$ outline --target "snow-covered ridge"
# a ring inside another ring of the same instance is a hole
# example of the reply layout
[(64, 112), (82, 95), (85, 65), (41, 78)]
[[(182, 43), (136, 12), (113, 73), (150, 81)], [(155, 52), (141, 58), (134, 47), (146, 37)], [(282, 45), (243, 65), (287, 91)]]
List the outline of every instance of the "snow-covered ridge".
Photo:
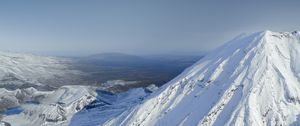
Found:
[(106, 122), (109, 125), (125, 125), (138, 126), (143, 125), (147, 126), (158, 125), (178, 125), (182, 126), (189, 125), (209, 126), (214, 125), (234, 125), (238, 126), (245, 125), (257, 126), (270, 125), (300, 125), (300, 120), (298, 119), (300, 112), (300, 36), (299, 32), (278, 32), (264, 31), (245, 36), (241, 36), (231, 41), (217, 49), (186, 70), (177, 77), (165, 85), (158, 91), (153, 94), (141, 104), (136, 106), (132, 110)]
[[(38, 91), (32, 88), (23, 90), (21, 91), (26, 92), (24, 91), (31, 92), (26, 95), (17, 95), (21, 90), (10, 91), (6, 91), (5, 95), (11, 95), (12, 98), (20, 96), (27, 97), (27, 98), (23, 99), (28, 101), (16, 107), (14, 111), (19, 111), (19, 112), (11, 114), (8, 113), (9, 111), (4, 114), (0, 122), (5, 122), (13, 126), (24, 126), (22, 125), (39, 126), (68, 125), (69, 122), (73, 115), (95, 100), (97, 95), (94, 88), (85, 86), (64, 86), (54, 91)], [(33, 99), (38, 98), (40, 99)], [(20, 99), (15, 99), (18, 100)]]

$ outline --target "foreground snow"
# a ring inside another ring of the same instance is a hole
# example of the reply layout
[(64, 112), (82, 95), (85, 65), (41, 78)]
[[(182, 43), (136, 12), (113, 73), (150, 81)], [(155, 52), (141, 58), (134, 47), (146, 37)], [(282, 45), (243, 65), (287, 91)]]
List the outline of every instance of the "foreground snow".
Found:
[(89, 126), (104, 125), (104, 123), (108, 120), (112, 119), (116, 116), (129, 111), (131, 107), (136, 105), (142, 101), (144, 97), (148, 96), (149, 93), (146, 92), (147, 89), (139, 88), (135, 88), (137, 89), (132, 89), (126, 92), (118, 93), (119, 94), (114, 94), (104, 91), (97, 91), (98, 97), (97, 95), (97, 99), (94, 102), (87, 106), (83, 110), (79, 112), (74, 115), (71, 121), (70, 126)]
[(296, 32), (289, 33), (289, 32), (278, 33), (269, 31), (266, 31), (244, 36), (240, 36), (217, 49), (194, 65), (189, 68), (176, 78), (165, 85), (158, 91), (153, 94), (141, 104), (136, 106), (114, 118), (107, 121), (104, 125), (113, 125), (118, 126), (122, 125), (141, 126), (163, 125), (170, 126), (178, 125), (181, 126), (192, 126), (196, 125), (205, 126), (234, 125), (238, 126), (247, 125), (257, 126), (270, 125), (300, 125), (298, 118), (300, 113), (300, 38), (300, 34)]
[[(41, 98), (30, 101), (28, 101), (14, 109), (18, 110), (20, 112), (10, 114), (8, 113), (4, 114), (2, 121), (8, 123), (13, 126), (43, 126), (64, 125), (68, 125), (71, 118), (74, 114), (96, 99), (96, 94), (93, 88), (85, 86), (64, 86), (54, 91), (38, 91), (31, 88), (31, 97), (35, 96), (39, 96)], [(11, 93), (6, 92), (6, 94), (15, 94), (19, 92), (19, 90), (14, 91), (10, 91)]]

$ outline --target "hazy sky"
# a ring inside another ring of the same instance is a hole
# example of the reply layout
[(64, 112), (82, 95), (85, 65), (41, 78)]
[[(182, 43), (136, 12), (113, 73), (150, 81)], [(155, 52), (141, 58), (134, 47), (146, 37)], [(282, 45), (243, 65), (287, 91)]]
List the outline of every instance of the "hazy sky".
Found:
[(277, 2), (273, 0), (265, 0), (265, 2), (250, 0), (253, 2), (227, 0), (224, 2), (204, 2), (201, 0), (175, 0), (171, 1), (161, 0), (124, 0), (120, 1), (110, 0), (83, 0), (79, 1), (73, 0), (31, 0), (22, 0), (18, 1), (2, 0), (0, 3), (0, 50), (8, 51), (27, 52), (35, 52), (64, 55), (85, 55), (94, 53), (111, 52), (121, 52), (135, 54), (180, 53), (199, 52), (206, 50), (212, 49), (227, 41), (241, 33), (249, 33), (259, 31), (266, 29), (277, 31), (287, 31), (300, 30), (300, 3), (296, 0), (292, 1), (284, 0)]

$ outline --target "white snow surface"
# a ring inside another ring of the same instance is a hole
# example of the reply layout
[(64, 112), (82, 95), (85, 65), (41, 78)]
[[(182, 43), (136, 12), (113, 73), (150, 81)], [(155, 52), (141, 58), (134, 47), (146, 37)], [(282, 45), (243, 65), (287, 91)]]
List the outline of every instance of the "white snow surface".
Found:
[[(95, 89), (91, 87), (85, 86), (80, 86), (64, 86), (54, 91), (38, 91), (31, 88), (33, 97), (35, 95), (42, 95), (43, 97), (38, 100), (37, 103), (29, 103), (21, 104), (19, 108), (23, 111), (18, 114), (7, 115), (3, 115), (1, 122), (5, 122), (13, 126), (47, 126), (60, 125), (65, 126), (69, 124), (70, 120), (74, 114), (82, 109), (96, 99), (96, 95), (97, 95), (94, 91)], [(6, 94), (10, 94), (20, 92), (19, 90), (14, 91), (6, 92)], [(29, 88), (25, 90), (30, 90)]]
[(107, 121), (102, 125), (117, 126), (123, 125), (134, 126), (219, 126), (223, 125), (230, 126), (236, 126), (295, 125), (300, 125), (300, 91), (300, 36), (299, 32), (278, 32), (265, 31), (252, 34), (240, 36), (236, 38), (212, 52), (192, 66), (184, 71), (184, 72), (152, 94), (142, 103), (134, 107), (127, 112)]
[(127, 112), (131, 110), (132, 106), (134, 106), (142, 101), (144, 97), (148, 96), (150, 94), (145, 91), (147, 89), (139, 88), (134, 88), (136, 89), (131, 89), (125, 92), (114, 94), (104, 91), (96, 91), (98, 92), (97, 99), (92, 103), (79, 112), (74, 115), (71, 120), (69, 126), (89, 126), (104, 125), (104, 123), (108, 120), (113, 119), (114, 117)]

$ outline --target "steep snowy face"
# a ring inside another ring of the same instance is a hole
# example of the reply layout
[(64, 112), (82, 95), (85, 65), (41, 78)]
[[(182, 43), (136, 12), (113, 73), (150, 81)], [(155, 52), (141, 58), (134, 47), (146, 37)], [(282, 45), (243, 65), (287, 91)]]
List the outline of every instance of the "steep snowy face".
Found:
[(141, 104), (133, 108), (133, 111), (129, 111), (126, 116), (122, 115), (106, 122), (107, 125), (131, 125), (135, 126), (146, 125), (173, 125), (192, 126), (197, 125), (201, 126), (222, 125), (235, 126), (248, 125), (256, 126), (269, 125), (300, 125), (300, 119), (298, 119), (300, 112), (300, 36), (299, 32), (276, 32), (266, 31), (238, 37), (217, 49), (186, 70), (180, 75), (165, 85), (158, 91), (153, 94)]
[(70, 69), (71, 67), (69, 61), (65, 59), (52, 57), (39, 56), (27, 54), (15, 53), (4, 52), (0, 52), (0, 88), (3, 87), (8, 89), (27, 88), (29, 87), (42, 88), (46, 86), (58, 87), (66, 83), (71, 84), (73, 79), (71, 78), (78, 75), (81, 72), (74, 70)]

